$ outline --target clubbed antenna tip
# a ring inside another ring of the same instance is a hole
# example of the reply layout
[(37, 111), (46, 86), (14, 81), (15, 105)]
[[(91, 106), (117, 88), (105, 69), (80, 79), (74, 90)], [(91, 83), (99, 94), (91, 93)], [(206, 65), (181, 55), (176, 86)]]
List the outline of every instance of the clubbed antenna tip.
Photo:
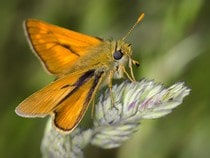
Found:
[(139, 22), (140, 24), (140, 22), (143, 18), (144, 17), (144, 13), (141, 13), (138, 18), (137, 20), (131, 28), (127, 33), (122, 39), (123, 40), (125, 40), (130, 34), (136, 26)]

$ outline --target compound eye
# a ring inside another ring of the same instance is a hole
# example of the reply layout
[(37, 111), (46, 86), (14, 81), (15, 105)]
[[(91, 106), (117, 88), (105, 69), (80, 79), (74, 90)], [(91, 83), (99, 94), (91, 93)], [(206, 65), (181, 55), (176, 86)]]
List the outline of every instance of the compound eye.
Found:
[(121, 50), (116, 50), (113, 54), (114, 59), (116, 60), (120, 60), (123, 56), (123, 54)]

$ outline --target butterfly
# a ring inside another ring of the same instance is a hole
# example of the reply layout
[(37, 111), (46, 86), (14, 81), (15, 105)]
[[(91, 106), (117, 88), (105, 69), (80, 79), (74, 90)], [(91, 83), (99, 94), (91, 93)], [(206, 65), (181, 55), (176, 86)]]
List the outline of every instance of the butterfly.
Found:
[[(122, 78), (125, 74), (131, 81), (135, 81), (132, 66), (133, 64), (137, 66), (140, 64), (131, 58), (132, 54), (131, 44), (126, 43), (125, 40), (135, 26), (135, 25), (139, 23), (144, 16), (143, 12), (127, 34), (120, 40), (114, 40), (110, 41), (99, 38), (86, 35), (41, 21), (34, 19), (29, 19), (24, 22), (24, 26), (27, 38), (32, 49), (48, 72), (56, 77), (56, 80), (40, 90), (34, 93), (23, 101), (16, 107), (15, 111), (19, 116), (32, 118), (35, 117), (44, 117), (50, 115), (52, 116), (54, 126), (63, 133), (68, 134), (76, 127), (82, 119), (89, 105), (90, 104), (99, 88), (103, 85), (108, 85), (111, 91), (113, 77), (114, 78)], [(130, 72), (129, 74), (124, 66), (129, 65)]]

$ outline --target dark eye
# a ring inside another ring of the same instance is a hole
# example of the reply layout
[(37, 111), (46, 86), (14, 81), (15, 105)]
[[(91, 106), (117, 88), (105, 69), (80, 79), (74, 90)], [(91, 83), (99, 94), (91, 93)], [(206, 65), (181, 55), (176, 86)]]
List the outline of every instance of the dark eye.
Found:
[(121, 50), (116, 50), (113, 54), (114, 59), (116, 60), (120, 60), (122, 58), (123, 54)]

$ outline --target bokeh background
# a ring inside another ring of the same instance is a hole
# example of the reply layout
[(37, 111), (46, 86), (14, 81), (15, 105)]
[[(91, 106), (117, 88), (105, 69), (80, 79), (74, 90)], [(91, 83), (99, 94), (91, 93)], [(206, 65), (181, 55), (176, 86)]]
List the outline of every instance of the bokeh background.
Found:
[(147, 1), (139, 0), (108, 0), (104, 1), (94, 0), (45, 0), (41, 1), (33, 0), (1, 0), (0, 5), (0, 157), (5, 158), (21, 158), (25, 157), (30, 158), (36, 158), (41, 157), (40, 146), (46, 122), (46, 119), (27, 119), (17, 116), (14, 111), (15, 107), (25, 98), (54, 79), (48, 75), (30, 49), (23, 32), (22, 21), (28, 18), (37, 18), (61, 26), (87, 34), (102, 37), (106, 39), (120, 39), (129, 29), (141, 12), (145, 12), (145, 18), (135, 29), (127, 39), (128, 43), (132, 43), (135, 58), (139, 60), (141, 64), (140, 68), (134, 70), (138, 79), (146, 78), (161, 82), (168, 86), (179, 81), (184, 81), (192, 90), (190, 95), (185, 99), (183, 104), (176, 109), (169, 115), (160, 119), (143, 121), (138, 130), (131, 139), (123, 144), (120, 148), (111, 150), (104, 150), (94, 147), (90, 147), (85, 151), (86, 157), (95, 158), (111, 157), (122, 158), (184, 158), (188, 157), (193, 158), (207, 158), (210, 154), (210, 88), (209, 84), (210, 80), (210, 11), (210, 1), (206, 0), (164, 0), (160, 1), (154, 0)]

